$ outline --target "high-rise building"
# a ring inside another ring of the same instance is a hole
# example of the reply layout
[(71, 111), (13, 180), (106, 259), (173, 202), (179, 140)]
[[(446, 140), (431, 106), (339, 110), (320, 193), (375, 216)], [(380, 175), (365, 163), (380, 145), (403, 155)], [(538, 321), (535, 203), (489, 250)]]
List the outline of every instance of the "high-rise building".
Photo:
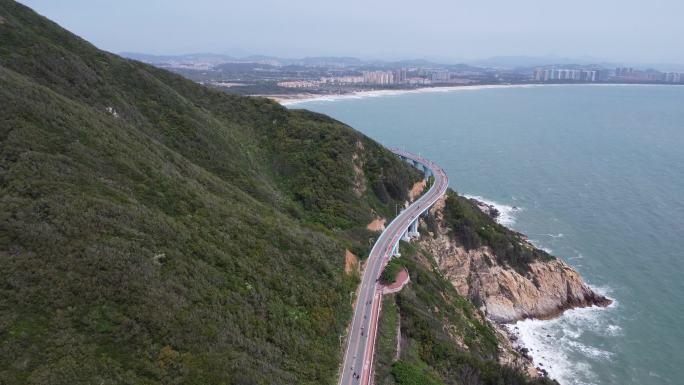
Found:
[(394, 77), (394, 73), (390, 71), (364, 71), (363, 74), (364, 83), (370, 84), (374, 84), (385, 85), (392, 84), (395, 82)]
[(430, 76), (433, 83), (445, 83), (449, 82), (450, 78), (450, 75), (448, 71), (445, 71), (442, 70), (438, 71), (433, 71)]
[(680, 73), (670, 72), (668, 72), (664, 74), (663, 79), (665, 82), (672, 83), (680, 83), (684, 82), (684, 74)]
[(566, 81), (572, 81), (595, 82), (600, 80), (599, 71), (595, 70), (590, 70), (564, 69), (535, 69), (533, 76), (533, 80), (542, 82), (559, 80)]
[(401, 84), (406, 83), (407, 79), (407, 70), (404, 68), (400, 68), (402, 69), (397, 69), (393, 71), (394, 75), (394, 82), (397, 83)]
[(607, 81), (610, 77), (611, 72), (612, 71), (603, 69), (598, 71), (597, 78), (598, 81)]
[(619, 77), (632, 77), (634, 73), (634, 69), (632, 68), (623, 67), (621, 68), (616, 68), (615, 73), (616, 76)]

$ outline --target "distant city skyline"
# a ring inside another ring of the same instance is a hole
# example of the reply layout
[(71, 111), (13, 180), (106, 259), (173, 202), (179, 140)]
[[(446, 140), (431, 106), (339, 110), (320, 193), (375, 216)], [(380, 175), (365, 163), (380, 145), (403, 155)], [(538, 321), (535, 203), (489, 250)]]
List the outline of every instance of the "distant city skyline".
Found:
[(227, 3), (216, 0), (196, 0), (191, 2), (175, 0), (153, 0), (144, 2), (125, 0), (114, 2), (99, 0), (22, 0), (25, 4), (104, 49), (113, 52), (137, 52), (153, 54), (218, 53), (239, 56), (258, 54), (288, 57), (325, 56), (352, 56), (367, 59), (425, 59), (444, 62), (469, 62), (500, 56), (561, 57), (589, 61), (631, 64), (684, 64), (684, 52), (681, 48), (684, 24), (679, 21), (684, 12), (684, 2), (673, 0), (638, 1), (634, 0), (577, 0), (571, 3), (551, 3), (547, 0), (491, 1), (426, 0), (420, 3), (384, 0), (367, 1), (355, 0), (332, 4), (315, 0), (255, 0), (248, 2)]

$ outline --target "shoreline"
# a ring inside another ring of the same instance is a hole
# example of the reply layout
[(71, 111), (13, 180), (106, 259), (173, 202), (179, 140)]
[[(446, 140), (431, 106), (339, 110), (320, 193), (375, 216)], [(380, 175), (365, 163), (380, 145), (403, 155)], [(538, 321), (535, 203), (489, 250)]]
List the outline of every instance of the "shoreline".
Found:
[[(603, 292), (604, 296), (612, 301), (608, 306), (592, 306), (571, 308), (552, 318), (528, 318), (509, 323), (495, 323), (505, 334), (514, 350), (530, 363), (535, 370), (538, 376), (554, 379), (562, 385), (570, 383), (578, 375), (585, 377), (592, 374), (586, 365), (586, 358), (597, 358), (608, 359), (615, 353), (602, 346), (598, 346), (576, 339), (579, 335), (578, 329), (591, 333), (601, 328), (601, 334), (613, 336), (621, 334), (621, 328), (610, 321), (610, 315), (604, 312), (618, 306), (618, 302)], [(557, 344), (568, 346), (572, 345), (573, 349), (577, 349), (586, 357), (571, 359), (568, 355), (568, 351), (563, 348), (558, 348)], [(602, 291), (598, 288), (591, 286), (592, 290)]]
[[(569, 319), (588, 315), (593, 313), (598, 317), (606, 310), (617, 306), (617, 300), (609, 296), (606, 290), (594, 286), (587, 283), (588, 287), (595, 293), (603, 297), (605, 301), (598, 303), (570, 304), (554, 313), (543, 317), (530, 317), (508, 322), (499, 322), (487, 317), (490, 322), (503, 333), (515, 351), (528, 362), (535, 371), (537, 376), (554, 379), (560, 383), (567, 381), (569, 374), (569, 369), (562, 364), (568, 359), (563, 352), (553, 352), (558, 356), (552, 356), (552, 348), (540, 348), (548, 343), (542, 339), (552, 338), (551, 329), (557, 328)], [(502, 225), (514, 231), (511, 227), (515, 222), (515, 214), (523, 209), (516, 206), (510, 206), (475, 195), (464, 194), (463, 196), (475, 202), (480, 210)], [(600, 354), (612, 354), (597, 349)], [(533, 246), (539, 248), (539, 244)], [(592, 347), (586, 349), (596, 349)]]
[(612, 87), (639, 86), (655, 87), (660, 86), (679, 86), (684, 87), (684, 85), (672, 84), (654, 84), (632, 83), (580, 83), (576, 84), (564, 83), (553, 83), (549, 84), (537, 83), (531, 83), (529, 84), (503, 84), (479, 85), (437, 86), (416, 88), (414, 89), (384, 89), (361, 91), (354, 91), (346, 93), (334, 94), (323, 94), (303, 93), (288, 95), (253, 95), (255, 96), (262, 97), (273, 100), (286, 107), (302, 103), (321, 101), (336, 101), (348, 99), (357, 99), (373, 97), (396, 96), (407, 94), (438, 93), (445, 93), (459, 91), (471, 91), (491, 89), (526, 88), (549, 87), (584, 86)]

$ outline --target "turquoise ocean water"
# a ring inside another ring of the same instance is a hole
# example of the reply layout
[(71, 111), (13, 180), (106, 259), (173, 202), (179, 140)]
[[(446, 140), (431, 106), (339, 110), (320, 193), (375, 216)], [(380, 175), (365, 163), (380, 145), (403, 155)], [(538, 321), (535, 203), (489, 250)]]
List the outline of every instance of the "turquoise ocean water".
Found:
[(508, 214), (507, 225), (528, 235), (533, 242), (565, 260), (580, 271), (591, 286), (617, 301), (608, 309), (578, 309), (550, 321), (522, 321), (516, 325), (536, 360), (563, 384), (684, 384), (684, 86), (547, 86), (422, 93), (298, 103), (289, 108), (305, 108), (331, 115), (386, 145), (401, 147), (427, 156), (447, 169), (454, 190), (495, 202)]

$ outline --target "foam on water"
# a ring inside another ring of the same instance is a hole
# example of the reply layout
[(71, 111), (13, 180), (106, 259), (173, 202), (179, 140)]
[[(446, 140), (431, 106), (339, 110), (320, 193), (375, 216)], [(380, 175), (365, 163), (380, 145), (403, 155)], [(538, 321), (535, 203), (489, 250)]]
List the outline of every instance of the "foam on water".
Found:
[(563, 233), (560, 233), (556, 234), (537, 234), (541, 236), (546, 236), (552, 238), (563, 238), (564, 236), (564, 234)]
[[(611, 362), (616, 353), (603, 347), (595, 346), (588, 342), (584, 336), (588, 333), (604, 336), (610, 338), (614, 337), (619, 338), (622, 334), (621, 327), (611, 322), (611, 315), (602, 308), (596, 307), (589, 307), (569, 310), (559, 317), (551, 320), (542, 320), (532, 319), (519, 321), (514, 324), (507, 325), (508, 330), (517, 336), (519, 344), (527, 348), (536, 366), (544, 369), (548, 372), (550, 377), (555, 379), (562, 385), (585, 385), (596, 384), (597, 380), (591, 366), (592, 362), (601, 361)], [(596, 292), (605, 295), (611, 291), (607, 288), (591, 288)], [(610, 308), (617, 306), (618, 302), (614, 301)]]

